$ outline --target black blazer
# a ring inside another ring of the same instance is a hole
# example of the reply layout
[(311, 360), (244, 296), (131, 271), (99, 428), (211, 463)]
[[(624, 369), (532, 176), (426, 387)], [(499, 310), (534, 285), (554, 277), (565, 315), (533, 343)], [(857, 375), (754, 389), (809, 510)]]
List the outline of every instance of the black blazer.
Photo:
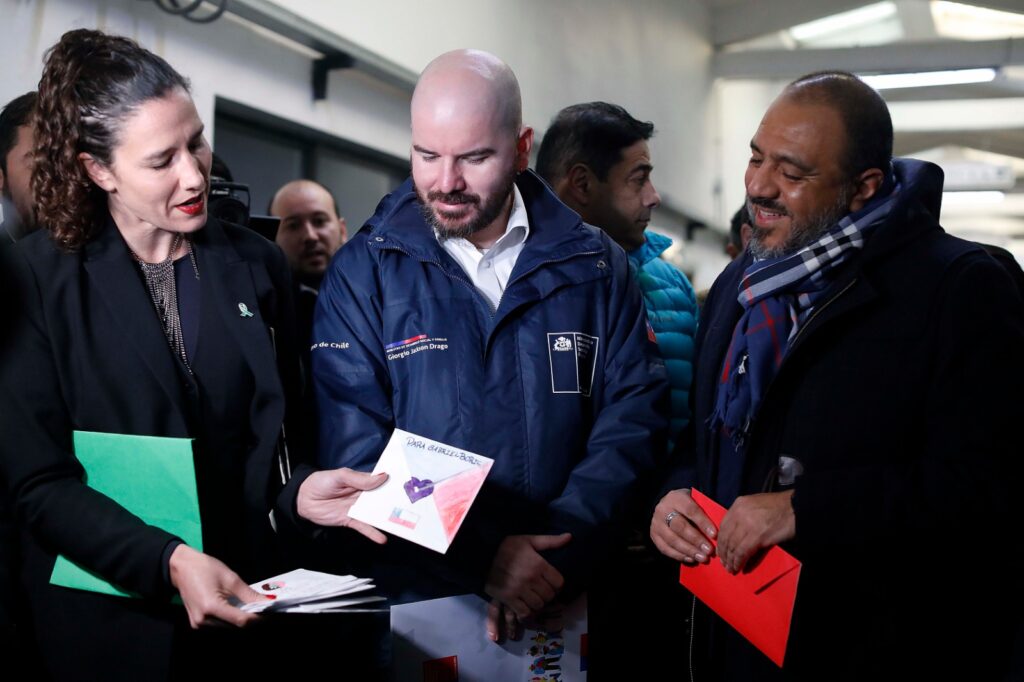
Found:
[[(163, 677), (168, 669), (174, 628), (183, 626), (184, 609), (171, 605), (161, 557), (171, 535), (146, 524), (106, 497), (81, 484), (82, 470), (71, 451), (72, 430), (180, 437), (190, 436), (184, 383), (128, 247), (111, 221), (80, 253), (62, 253), (42, 231), (17, 244), (4, 267), (17, 296), (6, 298), (0, 374), (0, 475), (24, 535), (24, 574), (41, 649), (56, 677), (111, 676), (110, 661), (127, 677)], [(250, 410), (253, 442), (248, 444), (244, 485), (246, 542), (270, 553), (274, 538), (269, 513), (290, 472), (279, 438), (286, 415), (286, 394), (296, 395), (300, 385), (287, 261), (276, 246), (249, 230), (211, 220), (193, 239), (200, 274), (252, 372), (254, 386)], [(126, 600), (49, 586), (48, 581), (56, 553), (63, 554), (146, 599)], [(244, 303), (253, 316), (240, 315), (239, 303)]]

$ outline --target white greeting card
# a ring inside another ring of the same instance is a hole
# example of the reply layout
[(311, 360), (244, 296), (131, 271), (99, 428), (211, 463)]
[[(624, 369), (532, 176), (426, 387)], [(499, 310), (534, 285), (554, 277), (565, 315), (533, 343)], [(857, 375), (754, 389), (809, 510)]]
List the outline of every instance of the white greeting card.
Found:
[(390, 477), (381, 487), (361, 494), (348, 513), (350, 517), (363, 521), (379, 529), (444, 554), (452, 542), (493, 464), (493, 459), (401, 430), (395, 429), (372, 473), (386, 472)]

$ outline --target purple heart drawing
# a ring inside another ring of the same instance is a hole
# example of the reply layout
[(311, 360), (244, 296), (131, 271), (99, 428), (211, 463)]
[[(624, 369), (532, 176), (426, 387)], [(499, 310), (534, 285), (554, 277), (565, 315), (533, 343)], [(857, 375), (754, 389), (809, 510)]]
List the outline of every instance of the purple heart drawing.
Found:
[(409, 499), (413, 503), (432, 494), (434, 490), (434, 481), (427, 479), (423, 480), (413, 477), (405, 483), (403, 487)]

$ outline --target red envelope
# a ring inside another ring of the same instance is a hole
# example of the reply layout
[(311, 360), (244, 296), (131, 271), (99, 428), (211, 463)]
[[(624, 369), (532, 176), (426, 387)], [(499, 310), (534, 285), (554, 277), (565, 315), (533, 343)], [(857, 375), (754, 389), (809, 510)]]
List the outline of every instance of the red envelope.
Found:
[[(682, 565), (680, 571), (680, 583), (689, 590), (780, 667), (782, 667), (787, 644), (801, 567), (801, 563), (788, 553), (776, 546), (764, 553), (755, 567), (734, 575), (730, 574), (716, 556), (709, 563), (692, 566)], [(718, 504), (693, 488), (691, 496), (716, 526), (720, 526), (726, 510)]]

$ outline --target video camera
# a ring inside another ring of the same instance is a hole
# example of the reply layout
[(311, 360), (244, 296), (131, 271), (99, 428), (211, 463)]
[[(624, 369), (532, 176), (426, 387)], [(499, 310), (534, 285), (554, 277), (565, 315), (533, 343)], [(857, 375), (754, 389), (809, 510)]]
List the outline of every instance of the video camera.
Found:
[(208, 200), (208, 213), (222, 221), (237, 224), (251, 229), (271, 241), (275, 239), (280, 219), (275, 217), (250, 214), (250, 191), (248, 185), (240, 183), (230, 182), (212, 175)]

